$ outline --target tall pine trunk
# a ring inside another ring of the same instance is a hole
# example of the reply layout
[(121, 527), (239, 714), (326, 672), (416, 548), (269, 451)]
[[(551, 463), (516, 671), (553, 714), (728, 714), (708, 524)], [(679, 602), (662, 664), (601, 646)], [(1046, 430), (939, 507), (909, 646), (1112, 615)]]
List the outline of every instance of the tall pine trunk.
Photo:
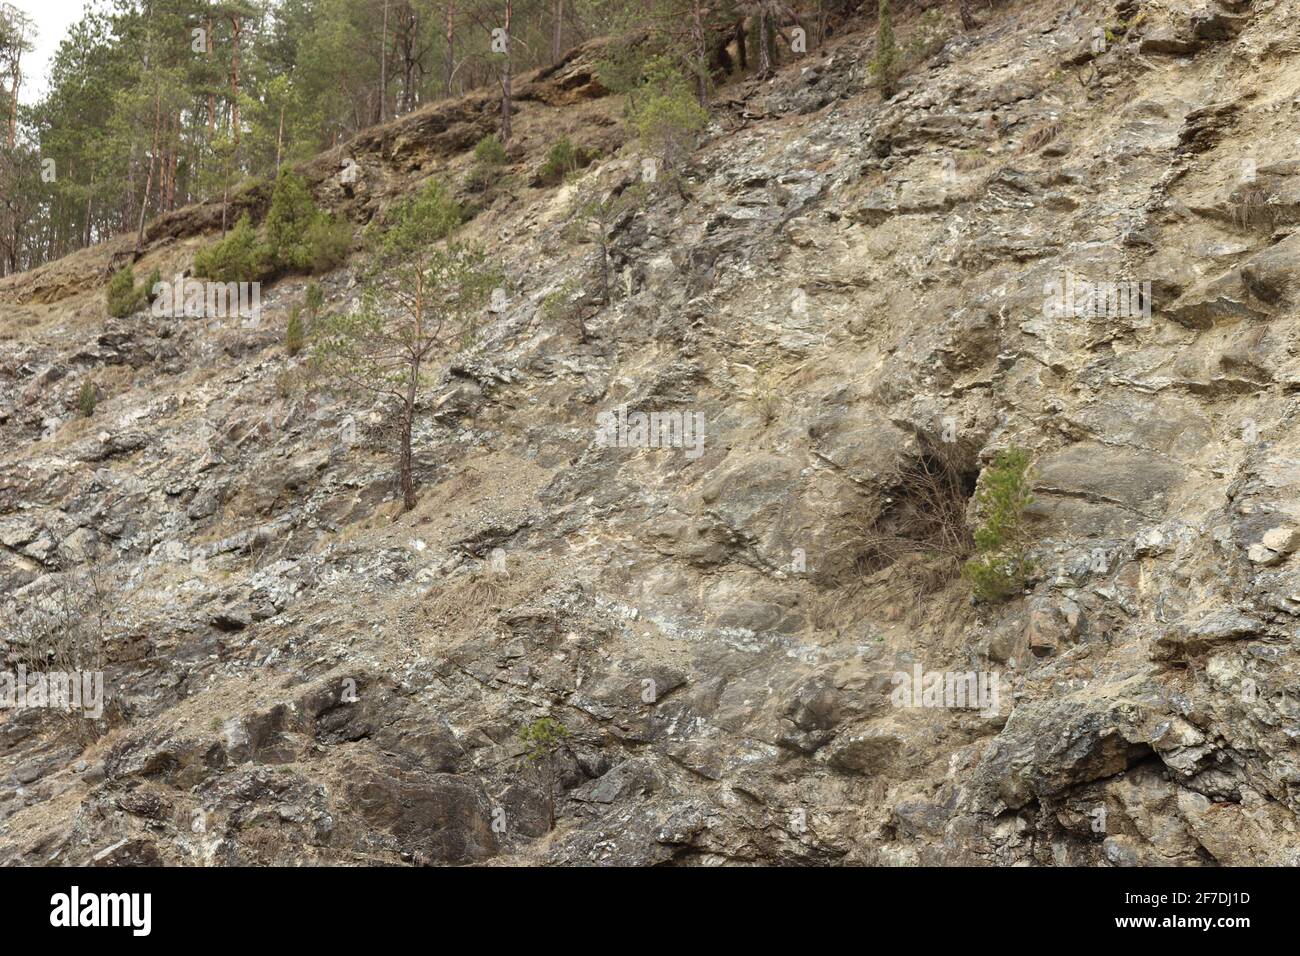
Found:
[(240, 144), (241, 128), (239, 97), (240, 87), (239, 70), (240, 40), (242, 29), (238, 16), (232, 14), (230, 18), (232, 26), (232, 56), (230, 72), (231, 102), (231, 110), (230, 117), (234, 146), (237, 153)]
[(144, 232), (149, 201), (149, 197), (153, 184), (156, 168), (158, 164), (158, 155), (160, 144), (161, 104), (161, 91), (156, 89), (155, 108), (155, 115), (147, 175), (139, 212), (139, 221), (136, 242), (137, 252), (143, 247)]
[(552, 42), (552, 62), (558, 62), (563, 54), (563, 32), (564, 0), (555, 0), (554, 24)]
[[(217, 113), (216, 104), (216, 89), (210, 88), (207, 95), (208, 131), (208, 142), (210, 143), (216, 132)], [(213, 22), (210, 14), (206, 21), (206, 32), (205, 37), (206, 55), (211, 58), (213, 51)], [(205, 74), (205, 83), (208, 78)]]
[(759, 2), (757, 30), (758, 58), (758, 77), (764, 79), (771, 77), (774, 71), (771, 40), (772, 26), (766, 2)]
[(697, 86), (697, 98), (700, 106), (707, 109), (709, 104), (708, 77), (708, 61), (703, 20), (701, 0), (692, 0), (692, 14), (691, 35), (694, 51)]
[(504, 25), (505, 57), (503, 65), (501, 81), (502, 89), (502, 128), (501, 139), (503, 144), (508, 144), (511, 134), (512, 92), (511, 88), (512, 74), (511, 28), (512, 0), (505, 0), (505, 20)]
[(412, 440), (413, 436), (413, 423), (417, 396), (419, 365), (418, 359), (412, 365), (412, 376), (404, 402), (400, 427), (400, 442), (399, 481), (403, 498), (403, 512), (408, 512), (414, 509), (417, 503), (414, 489)]
[(277, 178), (278, 178), (281, 166), (283, 139), (285, 106), (282, 102), (279, 114), (279, 121), (277, 137), (275, 168)]
[(380, 59), (379, 98), (376, 120), (379, 124), (386, 120), (387, 93), (387, 79), (388, 67), (387, 62), (388, 46), (389, 0), (384, 0), (383, 9)]
[(455, 5), (453, 0), (448, 0), (446, 9), (445, 28), (445, 38), (446, 44), (444, 68), (444, 92), (447, 97), (451, 97), (454, 74), (454, 38), (455, 34), (454, 23)]
[(7, 143), (10, 151), (15, 148), (17, 124), (19, 95), (21, 87), (21, 70), (22, 34), (20, 33), (11, 69), (11, 87), (9, 92), (10, 104), (10, 114), (8, 120), (8, 128)]

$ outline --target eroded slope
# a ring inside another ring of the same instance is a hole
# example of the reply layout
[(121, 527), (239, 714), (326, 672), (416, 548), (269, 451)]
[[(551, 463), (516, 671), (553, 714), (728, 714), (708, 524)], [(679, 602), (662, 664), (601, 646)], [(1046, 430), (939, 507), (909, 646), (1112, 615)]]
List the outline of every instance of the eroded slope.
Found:
[[(870, 36), (848, 35), (767, 83), (729, 88), (683, 199), (668, 191), (620, 225), (614, 255), (622, 297), (590, 318), (593, 342), (543, 322), (540, 303), (568, 277), (592, 284), (592, 250), (563, 236), (572, 191), (523, 185), (558, 121), (612, 153), (623, 139), (616, 104), (589, 91), (577, 102), (525, 102), (517, 188), (491, 193), (468, 230), (504, 259), (509, 297), (480, 347), (451, 359), (417, 434), (420, 508), (398, 517), (381, 415), (295, 378), (277, 329), (303, 284), (291, 279), (269, 291), (264, 325), (102, 319), (94, 281), (15, 278), (0, 289), (11, 337), (1, 344), (0, 588), (21, 603), (48, 591), (77, 554), (110, 552), (116, 564), (110, 722), (85, 751), (29, 712), (1, 723), (0, 858), (14, 862), (414, 862), (1295, 863), (1296, 562), (1281, 542), (1296, 524), (1295, 291), (1300, 280), (1297, 11), (1285, 2), (1041, 3), (992, 12), (978, 31), (954, 37), (884, 104), (866, 82)], [(1009, 443), (1030, 449), (1037, 465), (1033, 591), (1006, 605), (972, 607), (960, 581), (917, 582), (915, 567), (864, 568), (860, 533), (896, 513), (899, 475), (942, 446), (969, 479)], [(318, 161), (317, 193), (360, 219), (428, 174), (460, 176), (466, 159), (423, 147), (437, 123), (411, 122), (406, 134), (354, 143), (363, 198), (346, 195), (334, 155)], [(595, 416), (623, 405), (704, 415), (704, 454), (600, 447)], [(998, 673), (998, 712), (893, 706), (893, 673), (914, 669)], [(1151, 315), (1058, 315), (1044, 309), (1045, 288), (1067, 276), (1151, 283)], [(516, 736), (524, 722), (548, 712), (569, 726), (555, 832)], [(182, 266), (201, 239), (180, 229), (151, 247), (143, 265)], [(641, 158), (630, 145), (587, 172), (611, 185), (637, 179)], [(75, 419), (75, 394), (86, 374), (116, 384), (91, 421)], [(358, 293), (346, 269), (325, 282), (331, 307), (342, 308)]]

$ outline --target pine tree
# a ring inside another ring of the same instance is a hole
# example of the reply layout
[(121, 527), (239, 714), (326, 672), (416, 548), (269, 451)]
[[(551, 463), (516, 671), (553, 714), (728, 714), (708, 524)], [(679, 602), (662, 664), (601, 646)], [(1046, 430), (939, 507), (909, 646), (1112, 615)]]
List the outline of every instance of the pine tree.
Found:
[(294, 306), (291, 311), (286, 331), (285, 349), (288, 355), (292, 357), (298, 355), (303, 349), (305, 338), (304, 327), (302, 319), (302, 310), (300, 306)]
[(879, 0), (876, 45), (875, 54), (870, 65), (870, 71), (883, 97), (890, 97), (895, 92), (899, 68), (899, 56), (892, 26), (892, 17), (889, 0)]
[(137, 288), (133, 271), (129, 265), (115, 272), (106, 289), (106, 308), (109, 315), (114, 318), (123, 318), (132, 314), (142, 308), (147, 299), (145, 289)]
[(542, 717), (529, 723), (520, 733), (520, 738), (524, 746), (526, 759), (539, 769), (546, 795), (548, 811), (549, 829), (554, 829), (556, 821), (555, 804), (556, 756), (570, 734), (567, 727), (561, 722), (549, 717)]
[(315, 365), (345, 387), (392, 400), (397, 409), (398, 477), (405, 511), (416, 506), (412, 446), (415, 413), (432, 362), (444, 352), (471, 344), (478, 332), (491, 290), (499, 280), (479, 249), (450, 238), (462, 216), (443, 185), (434, 179), (421, 192), (396, 208), (387, 223), (368, 232), (372, 259), (360, 309), (326, 317), (313, 332)]
[(77, 403), (78, 409), (83, 416), (88, 418), (94, 415), (97, 402), (97, 391), (93, 382), (87, 378), (80, 387)]

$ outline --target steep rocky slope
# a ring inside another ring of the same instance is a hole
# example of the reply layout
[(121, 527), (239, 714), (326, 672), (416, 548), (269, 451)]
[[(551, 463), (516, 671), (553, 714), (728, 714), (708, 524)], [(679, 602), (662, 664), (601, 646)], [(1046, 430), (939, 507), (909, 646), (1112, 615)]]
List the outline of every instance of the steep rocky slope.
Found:
[[(467, 231), (502, 257), (510, 286), (482, 344), (453, 358), (423, 408), (416, 442), (420, 507), (400, 516), (379, 408), (357, 407), (306, 379), (281, 347), (283, 318), (304, 284), (288, 279), (267, 292), (262, 324), (102, 317), (102, 273), (126, 247), (101, 247), (0, 284), (0, 595), (31, 606), (97, 553), (110, 580), (109, 711), (89, 743), (35, 710), (0, 716), (0, 860), (13, 863), (414, 863), (1297, 864), (1300, 569), (1288, 533), (1299, 525), (1300, 160), (1300, 9), (1282, 0), (1125, 0), (1118, 4), (1045, 1), (984, 10), (980, 29), (953, 37), (884, 103), (867, 81), (870, 34), (847, 34), (766, 82), (726, 88), (683, 197), (669, 190), (619, 224), (614, 252), (620, 298), (591, 317), (591, 342), (544, 320), (541, 301), (571, 276), (591, 288), (593, 250), (564, 236), (573, 189), (526, 186), (544, 148), (562, 128), (608, 155), (586, 173), (611, 185), (638, 178), (641, 158), (577, 54), (521, 103), (515, 188), (490, 190)], [(997, 451), (1015, 443), (1035, 459), (1034, 580), (1022, 598), (973, 606), (964, 582), (924, 575), (924, 558), (879, 568), (862, 551), (937, 455), (959, 473), (966, 494)], [(494, 120), (486, 99), (425, 110), (322, 157), (311, 169), (318, 196), (360, 221), (429, 175), (463, 178), (467, 148)], [(624, 405), (703, 415), (704, 450), (603, 447), (596, 416)], [(996, 674), (996, 708), (896, 707), (894, 673)], [(556, 830), (517, 733), (545, 713), (571, 730), (559, 763)], [(1068, 277), (1149, 285), (1148, 309), (1045, 309)], [(201, 206), (155, 227), (141, 267), (184, 268), (213, 220)], [(79, 385), (93, 374), (109, 394), (90, 420), (75, 415)], [(325, 279), (330, 307), (344, 309), (359, 291), (347, 269)]]

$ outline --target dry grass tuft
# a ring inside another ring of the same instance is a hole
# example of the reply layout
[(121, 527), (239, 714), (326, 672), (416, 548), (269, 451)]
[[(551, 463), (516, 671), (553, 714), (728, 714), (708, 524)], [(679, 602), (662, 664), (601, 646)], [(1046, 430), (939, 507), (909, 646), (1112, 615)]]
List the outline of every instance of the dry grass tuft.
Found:
[(505, 629), (500, 620), (502, 612), (532, 597), (546, 592), (546, 584), (552, 576), (552, 571), (543, 560), (531, 560), (525, 557), (507, 558), (507, 573), (494, 572), (486, 562), (467, 573), (463, 573), (432, 585), (419, 610), (424, 626), (459, 638), (480, 636), (485, 632), (503, 634)]
[(1017, 150), (1019, 154), (1035, 153), (1057, 138), (1062, 129), (1062, 124), (1058, 121), (1043, 121), (1036, 124), (1028, 131)]
[[(966, 521), (966, 505), (974, 489), (979, 470), (969, 463), (966, 451), (958, 444), (947, 445), (923, 440), (918, 453), (900, 460), (888, 478), (882, 480), (886, 496), (878, 512), (845, 523), (846, 546), (854, 553), (853, 567), (860, 583), (889, 581), (889, 592), (905, 589), (915, 597), (933, 593), (959, 577), (962, 564), (973, 551), (973, 537)], [(877, 576), (886, 569), (894, 569), (888, 576)]]
[(1276, 192), (1272, 186), (1260, 181), (1255, 181), (1238, 187), (1229, 196), (1228, 209), (1231, 220), (1235, 227), (1244, 231), (1261, 231), (1271, 233), (1279, 223), (1279, 211), (1275, 204)]

